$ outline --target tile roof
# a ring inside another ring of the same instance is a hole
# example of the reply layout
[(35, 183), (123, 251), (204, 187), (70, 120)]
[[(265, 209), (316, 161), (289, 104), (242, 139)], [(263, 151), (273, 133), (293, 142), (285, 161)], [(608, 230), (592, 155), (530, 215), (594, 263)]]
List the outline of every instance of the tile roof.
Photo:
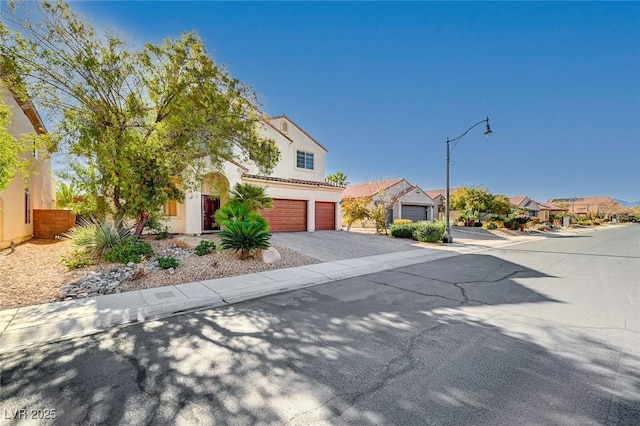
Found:
[(342, 189), (345, 188), (332, 182), (324, 182), (304, 180), (299, 179), (285, 178), (247, 174), (245, 173), (242, 177), (259, 180), (286, 183), (299, 184), (304, 185), (329, 187), (333, 188)]
[(376, 194), (404, 180), (403, 178), (398, 178), (396, 179), (392, 179), (382, 180), (347, 186), (343, 194), (343, 198), (360, 198), (371, 197)]
[(567, 209), (562, 207), (547, 203), (538, 203), (538, 207), (539, 206), (541, 210), (549, 210), (566, 211)]
[(515, 196), (513, 197), (508, 197), (509, 201), (512, 205), (519, 206), (529, 197), (525, 196)]

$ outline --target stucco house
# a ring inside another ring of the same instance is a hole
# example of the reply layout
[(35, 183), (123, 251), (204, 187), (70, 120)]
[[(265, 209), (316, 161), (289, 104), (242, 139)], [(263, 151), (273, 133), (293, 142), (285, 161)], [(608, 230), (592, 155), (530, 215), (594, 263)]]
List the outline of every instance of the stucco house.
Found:
[(266, 188), (266, 194), (273, 198), (273, 208), (261, 211), (262, 215), (267, 219), (271, 232), (296, 231), (341, 230), (342, 220), (341, 210), (338, 205), (342, 198), (343, 188), (325, 180), (325, 167), (328, 150), (288, 117), (283, 115), (263, 119), (260, 130), (262, 137), (274, 140), (281, 153), (281, 160), (270, 175), (262, 175), (256, 165), (250, 162), (242, 164), (234, 161), (226, 161), (220, 170), (211, 168), (199, 191), (186, 192), (184, 203), (169, 201), (165, 207), (166, 223), (170, 232), (199, 235), (217, 229), (213, 216), (216, 210), (224, 206), (228, 199), (229, 191), (237, 183), (249, 183)]
[[(32, 238), (34, 231), (34, 209), (51, 209), (55, 204), (55, 194), (51, 174), (51, 161), (35, 149), (32, 151), (24, 154), (32, 164), (33, 170), (26, 187), (21, 175), (17, 174), (10, 183), (0, 194), (0, 249), (9, 247), (12, 243), (17, 244)], [(33, 132), (40, 134), (46, 134), (46, 129), (37, 111), (29, 100), (23, 100), (14, 95), (10, 91), (0, 87), (0, 91), (3, 101), (9, 108), (12, 114), (9, 132), (18, 137), (23, 134)]]
[(540, 218), (540, 209), (538, 203), (534, 200), (527, 196), (515, 196), (513, 197), (508, 197), (511, 205), (514, 210), (520, 209), (525, 210), (527, 215), (533, 218), (533, 217)]
[(347, 186), (343, 195), (343, 199), (354, 198), (369, 198), (372, 206), (379, 202), (389, 203), (391, 207), (388, 214), (390, 223), (396, 219), (409, 219), (413, 221), (427, 220), (434, 221), (434, 208), (436, 204), (432, 198), (424, 191), (419, 187), (410, 183), (405, 179), (401, 178), (393, 179), (382, 180)]
[(538, 206), (540, 210), (540, 215), (539, 217), (541, 221), (546, 222), (550, 221), (554, 218), (552, 216), (563, 215), (567, 213), (567, 209), (550, 203), (544, 203), (538, 202)]

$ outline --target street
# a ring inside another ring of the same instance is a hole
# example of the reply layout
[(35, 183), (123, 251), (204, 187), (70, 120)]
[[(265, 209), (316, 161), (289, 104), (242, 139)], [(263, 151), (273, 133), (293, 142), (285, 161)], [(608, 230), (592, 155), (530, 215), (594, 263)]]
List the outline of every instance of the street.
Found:
[(0, 421), (9, 424), (118, 424), (137, 425), (254, 424), (541, 425), (640, 425), (640, 225), (627, 225), (556, 237), (437, 260), (268, 297), (227, 307), (182, 314), (170, 318), (115, 328), (105, 333), (1, 355)]

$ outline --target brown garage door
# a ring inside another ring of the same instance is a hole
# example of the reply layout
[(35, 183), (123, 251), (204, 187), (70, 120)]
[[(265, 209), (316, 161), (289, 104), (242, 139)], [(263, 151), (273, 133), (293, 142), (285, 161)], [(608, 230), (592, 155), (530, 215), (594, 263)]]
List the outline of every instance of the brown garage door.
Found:
[(261, 210), (260, 214), (265, 217), (269, 224), (270, 232), (299, 231), (307, 231), (307, 226), (306, 222), (307, 214), (307, 201), (301, 200), (273, 199), (273, 207), (269, 209)]
[(327, 202), (315, 202), (315, 230), (335, 230), (335, 203)]

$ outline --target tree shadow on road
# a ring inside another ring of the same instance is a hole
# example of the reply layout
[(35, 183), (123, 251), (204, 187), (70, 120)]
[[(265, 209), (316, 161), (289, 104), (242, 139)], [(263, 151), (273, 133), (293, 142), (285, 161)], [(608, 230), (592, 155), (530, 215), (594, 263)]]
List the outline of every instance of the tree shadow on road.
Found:
[(522, 318), (517, 332), (494, 313), (487, 315), (486, 307), (559, 302), (523, 286), (522, 280), (555, 279), (537, 271), (487, 255), (465, 255), (327, 284), (216, 309), (210, 309), (116, 329), (98, 335), (2, 356), (2, 409), (56, 408), (59, 423), (70, 424), (362, 424), (634, 424), (640, 416), (640, 359), (583, 330)]

